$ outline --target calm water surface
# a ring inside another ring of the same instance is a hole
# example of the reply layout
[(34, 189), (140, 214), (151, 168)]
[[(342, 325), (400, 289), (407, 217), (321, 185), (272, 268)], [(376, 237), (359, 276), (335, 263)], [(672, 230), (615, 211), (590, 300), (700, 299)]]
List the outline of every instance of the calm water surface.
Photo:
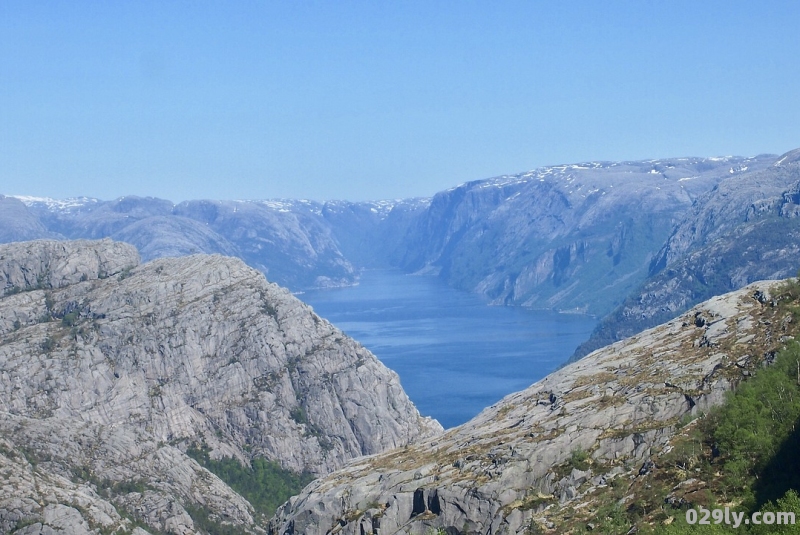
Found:
[(306, 292), (298, 297), (314, 307), (315, 311), (372, 351), (382, 362), (399, 374), (403, 387), (423, 415), (433, 416), (447, 428), (463, 423), (506, 395), (525, 388), (555, 369), (568, 358), (579, 344), (587, 339), (596, 322), (595, 318), (513, 307), (487, 306), (479, 296), (452, 289), (434, 277), (407, 275), (395, 270), (371, 270), (363, 272), (359, 286)]

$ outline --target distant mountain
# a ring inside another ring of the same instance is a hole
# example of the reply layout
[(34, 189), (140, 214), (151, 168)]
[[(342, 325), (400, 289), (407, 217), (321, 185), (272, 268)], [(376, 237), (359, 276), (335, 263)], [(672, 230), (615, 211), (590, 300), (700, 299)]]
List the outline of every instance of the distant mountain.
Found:
[(435, 195), (428, 209), (411, 225), (400, 248), (395, 251), (395, 261), (406, 270), (436, 273), (453, 286), (482, 294), (492, 302), (604, 315), (610, 311), (647, 277), (649, 263), (696, 198), (731, 177), (770, 165), (776, 157), (761, 156), (753, 158), (685, 158), (631, 162), (596, 162), (543, 168), (533, 172), (468, 183)]
[(343, 200), (321, 203), (299, 200), (238, 201), (195, 200), (173, 205), (170, 201), (148, 197), (127, 196), (109, 202), (86, 197), (62, 200), (21, 196), (16, 198), (0, 196), (0, 202), (5, 209), (0, 214), (0, 243), (43, 238), (78, 239), (97, 239), (107, 237), (136, 245), (144, 260), (200, 253), (238, 256), (273, 280), (296, 291), (312, 288), (356, 284), (360, 267), (390, 266), (389, 251), (405, 232), (412, 219), (427, 206), (427, 199), (352, 203)]
[(46, 238), (54, 238), (59, 236), (48, 230), (35, 214), (30, 211), (26, 205), (17, 198), (0, 195), (0, 243), (5, 243), (13, 241), (23, 241)]
[[(0, 245), (0, 533), (135, 533), (263, 533), (263, 519), (249, 502), (203, 466), (225, 460), (245, 475), (266, 459), (274, 464), (268, 485), (284, 471), (326, 474), (353, 457), (402, 446), (415, 438), (441, 432), (438, 422), (421, 417), (401, 387), (397, 375), (383, 366), (370, 352), (317, 315), (289, 293), (237, 259), (212, 254), (160, 259), (140, 265), (136, 248), (116, 241), (36, 241)], [(209, 460), (202, 466), (196, 462), (199, 451)]]
[[(197, 253), (217, 253), (236, 256), (290, 290), (356, 284), (361, 268), (396, 267), (411, 272), (434, 275), (455, 287), (480, 294), (490, 303), (585, 313), (603, 317), (615, 310), (579, 354), (664, 320), (711, 295), (737, 288), (760, 277), (781, 277), (792, 273), (794, 222), (790, 209), (800, 149), (781, 156), (682, 158), (625, 162), (593, 162), (545, 167), (529, 172), (466, 183), (425, 199), (368, 202), (281, 200), (251, 201), (195, 200), (174, 205), (162, 199), (125, 197), (110, 202), (84, 198), (61, 200), (5, 197), (0, 240), (11, 241), (40, 237), (93, 238), (109, 237), (136, 245), (144, 260)], [(732, 240), (729, 247), (719, 241)]]
[(623, 304), (602, 320), (592, 337), (576, 351), (573, 360), (595, 349), (672, 318), (698, 302), (741, 287), (758, 280), (784, 278), (795, 275), (800, 267), (800, 150), (796, 150), (775, 159), (773, 164), (763, 169), (735, 175), (721, 182), (709, 192), (699, 197), (652, 260), (647, 280), (626, 298)]

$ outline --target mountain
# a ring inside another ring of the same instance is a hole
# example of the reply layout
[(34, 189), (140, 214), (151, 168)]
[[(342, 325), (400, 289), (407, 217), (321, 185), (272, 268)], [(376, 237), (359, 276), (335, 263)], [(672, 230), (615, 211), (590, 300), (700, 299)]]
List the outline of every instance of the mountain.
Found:
[[(658, 480), (648, 475), (657, 470), (663, 477), (671, 468), (669, 455), (679, 442), (683, 425), (726, 400), (726, 393), (775, 359), (775, 355), (798, 332), (795, 311), (799, 290), (789, 301), (778, 284), (767, 280), (704, 302), (674, 320), (597, 351), (543, 379), (522, 392), (511, 394), (467, 423), (436, 436), (385, 453), (354, 460), (340, 470), (317, 480), (283, 505), (270, 523), (269, 534), (382, 533), (515, 534), (581, 532), (599, 524), (613, 508), (640, 511), (644, 505), (662, 514), (668, 497), (674, 504), (697, 503), (695, 495), (704, 485), (685, 472), (659, 496), (641, 497)], [(630, 533), (639, 528), (626, 524), (601, 533)], [(794, 383), (794, 361), (789, 370)]]
[(239, 201), (194, 200), (174, 205), (169, 201), (148, 197), (125, 196), (109, 202), (85, 197), (63, 200), (20, 196), (0, 198), (5, 207), (0, 217), (0, 243), (42, 238), (79, 239), (110, 238), (135, 245), (144, 260), (201, 253), (237, 256), (275, 281), (296, 291), (312, 288), (355, 284), (358, 279), (358, 269), (362, 267), (389, 267), (390, 252), (412, 221), (427, 205), (427, 199), (416, 199), (354, 203), (345, 201), (317, 202), (298, 200)]
[(276, 473), (324, 475), (356, 456), (374, 454), (442, 431), (437, 422), (421, 417), (402, 389), (396, 374), (387, 369), (370, 353), (285, 291), (239, 260), (213, 254), (159, 259), (141, 265), (134, 246), (108, 240), (96, 241), (36, 241), (0, 245), (0, 481), (0, 532), (31, 533), (263, 533), (261, 513), (225, 482), (196, 462), (200, 451), (210, 463), (231, 460), (255, 468), (260, 459), (274, 463)]
[(435, 273), (451, 285), (486, 296), (491, 302), (605, 315), (647, 277), (649, 263), (696, 198), (727, 179), (772, 164), (775, 156), (761, 156), (753, 158), (682, 158), (633, 162), (597, 162), (549, 167), (527, 173), (468, 183), (433, 196), (430, 206), (410, 228), (400, 249), (395, 253), (398, 265), (408, 270)]
[(590, 339), (577, 350), (574, 359), (602, 346), (667, 320), (703, 300), (744, 286), (756, 280), (781, 279), (794, 275), (800, 267), (800, 160), (800, 149), (777, 158), (773, 164), (764, 169), (731, 176), (697, 199), (682, 221), (677, 224), (664, 244), (651, 261), (648, 278), (612, 313), (602, 320)]
[(57, 235), (47, 230), (37, 216), (29, 211), (25, 204), (16, 198), (0, 195), (0, 243), (5, 243), (13, 241), (24, 241), (43, 238), (55, 238)]
[[(437, 276), (452, 286), (483, 295), (489, 303), (586, 313), (605, 318), (591, 340), (576, 352), (577, 356), (667, 319), (701, 300), (762, 278), (780, 278), (791, 274), (794, 218), (775, 203), (793, 203), (798, 150), (781, 156), (682, 158), (620, 162), (595, 162), (545, 167), (529, 172), (467, 183), (436, 194), (433, 198), (370, 202), (281, 200), (261, 201), (188, 201), (176, 205), (160, 199), (125, 197), (110, 202), (84, 198), (59, 201), (24, 197), (6, 217), (5, 242), (32, 237), (100, 238), (109, 237), (136, 245), (145, 260), (198, 253), (234, 255), (291, 290), (356, 284), (361, 268), (388, 267)], [(765, 252), (764, 245), (783, 252)]]

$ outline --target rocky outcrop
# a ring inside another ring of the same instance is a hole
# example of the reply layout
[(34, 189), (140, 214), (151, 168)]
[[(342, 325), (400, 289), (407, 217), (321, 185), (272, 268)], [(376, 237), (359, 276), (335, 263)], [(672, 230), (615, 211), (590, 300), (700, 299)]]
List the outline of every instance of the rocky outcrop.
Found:
[(107, 278), (138, 266), (140, 259), (136, 249), (122, 243), (103, 240), (102, 242), (76, 241), (38, 241), (14, 243), (0, 247), (0, 296), (33, 290), (57, 289), (82, 282)]
[(560, 532), (549, 515), (561, 505), (573, 503), (605, 487), (616, 478), (627, 481), (648, 473), (650, 456), (665, 449), (684, 418), (722, 402), (725, 393), (781, 345), (791, 321), (769, 296), (773, 282), (759, 282), (733, 293), (711, 299), (670, 322), (593, 353), (488, 408), (471, 421), (444, 434), (396, 450), (351, 462), (344, 468), (312, 483), (283, 506), (270, 524), (271, 534), (425, 534), (437, 529), (454, 534), (524, 534), (532, 528)]
[(157, 260), (141, 265), (134, 247), (106, 240), (98, 242), (32, 242), (0, 246), (0, 282), (5, 294), (0, 301), (0, 517), (0, 531), (17, 530), (21, 533), (93, 533), (144, 528), (166, 533), (195, 533), (198, 509), (217, 522), (257, 532), (259, 523), (250, 504), (184, 453), (193, 445), (207, 448), (212, 458), (233, 457), (246, 463), (259, 456), (276, 461), (287, 469), (325, 474), (354, 457), (377, 453), (441, 431), (437, 422), (421, 417), (401, 388), (397, 377), (371, 354), (300, 302), (238, 259), (199, 255)]

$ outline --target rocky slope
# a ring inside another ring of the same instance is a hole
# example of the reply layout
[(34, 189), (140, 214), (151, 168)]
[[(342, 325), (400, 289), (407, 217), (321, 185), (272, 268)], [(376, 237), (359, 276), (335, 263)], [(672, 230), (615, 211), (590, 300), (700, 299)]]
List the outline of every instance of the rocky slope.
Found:
[(454, 286), (486, 295), (493, 303), (607, 314), (647, 277), (649, 264), (672, 230), (696, 198), (724, 180), (771, 164), (775, 156), (761, 156), (753, 158), (688, 158), (626, 162), (597, 162), (541, 168), (533, 172), (468, 183), (436, 195), (425, 213), (410, 228), (395, 260), (406, 269), (435, 273)]
[(189, 446), (206, 446), (213, 458), (234, 457), (245, 463), (258, 456), (273, 459), (287, 469), (325, 474), (357, 455), (372, 454), (442, 430), (435, 421), (421, 417), (404, 393), (395, 374), (383, 366), (376, 358), (282, 289), (237, 259), (201, 255), (157, 260), (142, 265), (133, 246), (106, 240), (98, 242), (29, 242), (0, 245), (0, 532), (31, 533), (198, 532), (198, 511), (220, 525), (238, 526), (244, 532), (259, 532), (259, 521), (249, 503), (184, 453)]
[(577, 350), (573, 358), (667, 320), (703, 300), (744, 286), (756, 280), (785, 278), (794, 275), (800, 266), (800, 167), (796, 150), (777, 158), (767, 169), (732, 176), (698, 198), (684, 219), (678, 224), (651, 263), (648, 279), (625, 299), (621, 306), (603, 320), (591, 338)]
[[(444, 434), (403, 448), (357, 460), (308, 486), (300, 495), (289, 500), (270, 523), (270, 534), (424, 534), (438, 529), (450, 534), (520, 534), (535, 530), (562, 532), (566, 518), (558, 512), (571, 505), (572, 516), (589, 517), (595, 501), (613, 485), (623, 492), (652, 469), (651, 457), (666, 452), (684, 418), (721, 402), (726, 391), (772, 356), (794, 330), (793, 316), (769, 297), (775, 283), (767, 281), (709, 300), (668, 323), (588, 355), (521, 392), (510, 395), (469, 422)], [(583, 469), (578, 469), (575, 459), (588, 459)]]

